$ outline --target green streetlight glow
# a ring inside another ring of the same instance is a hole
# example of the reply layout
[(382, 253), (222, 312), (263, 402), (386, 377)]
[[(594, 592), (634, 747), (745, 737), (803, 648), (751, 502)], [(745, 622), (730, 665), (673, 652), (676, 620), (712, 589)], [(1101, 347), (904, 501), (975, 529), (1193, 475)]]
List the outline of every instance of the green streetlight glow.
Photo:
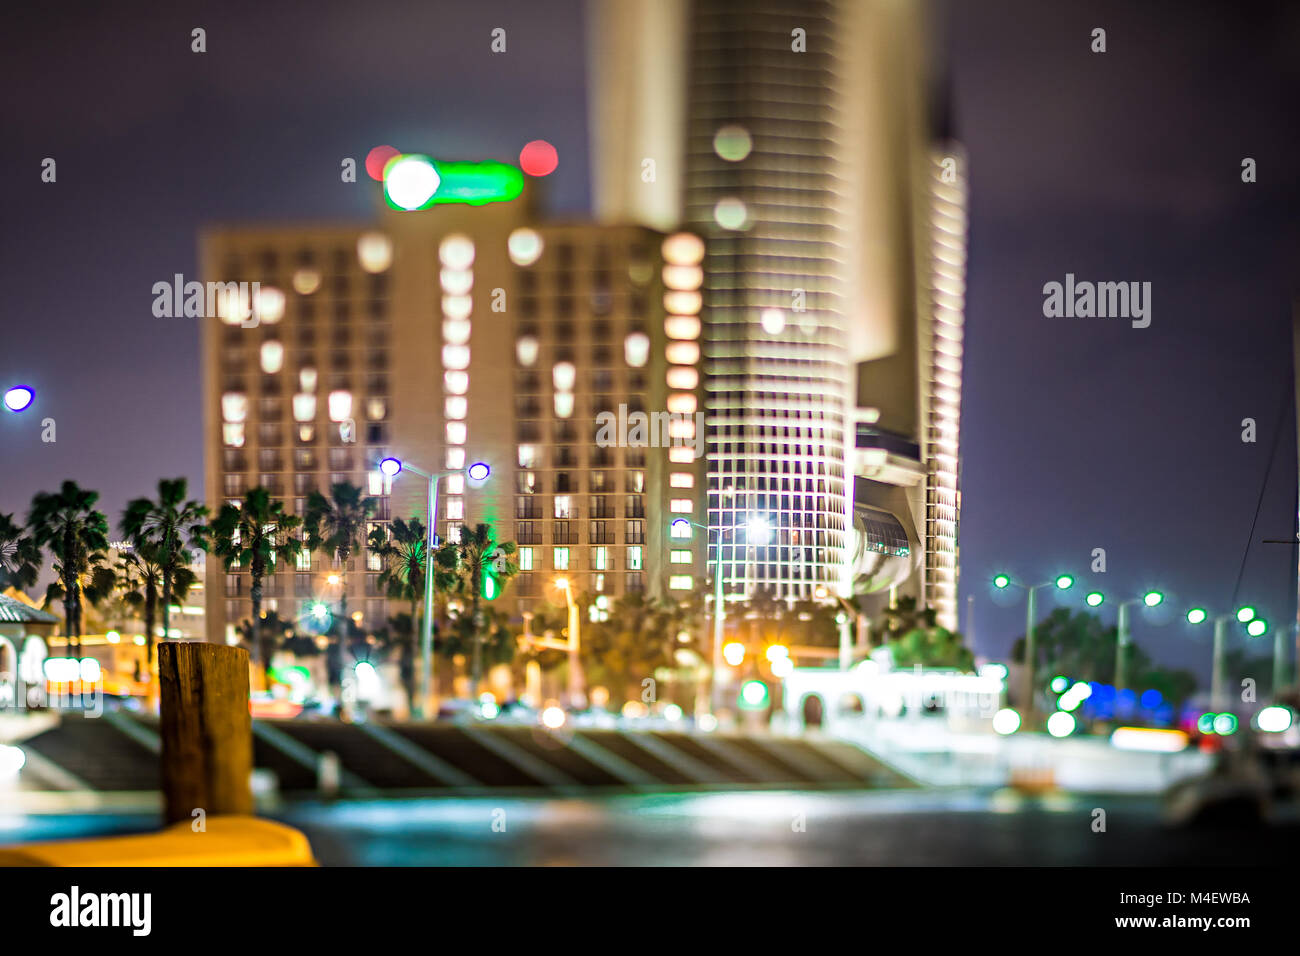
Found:
[(1252, 637), (1258, 637), (1263, 635), (1267, 630), (1267, 624), (1265, 620), (1261, 618), (1256, 618), (1247, 623), (1247, 633)]
[(1163, 594), (1157, 591), (1150, 591), (1145, 594), (1143, 599), (1146, 607), (1155, 607), (1161, 604), (1164, 598)]
[(1011, 584), (1011, 578), (1005, 574), (999, 574), (994, 577), (993, 582), (994, 586), (999, 589), (1005, 589)]
[(1069, 575), (1059, 575), (1055, 582), (1056, 587), (1061, 590), (1069, 589), (1074, 583), (1073, 577)]
[(435, 160), (422, 154), (404, 154), (390, 160), (384, 170), (384, 188), (386, 201), (393, 208), (405, 211), (425, 209), (437, 204), (460, 203), (475, 205), (514, 200), (522, 193), (524, 181), (522, 172), (517, 167), (494, 161), (476, 162), (450, 162)]
[(1192, 608), (1186, 613), (1186, 618), (1189, 623), (1194, 625), (1202, 623), (1207, 619), (1207, 612), (1201, 608)]
[(1255, 608), (1248, 606), (1242, 606), (1236, 613), (1237, 620), (1242, 623), (1247, 623), (1254, 619), (1256, 615)]
[(1085, 599), (1089, 607), (1099, 607), (1104, 601), (1104, 595), (1100, 592), (1090, 592)]

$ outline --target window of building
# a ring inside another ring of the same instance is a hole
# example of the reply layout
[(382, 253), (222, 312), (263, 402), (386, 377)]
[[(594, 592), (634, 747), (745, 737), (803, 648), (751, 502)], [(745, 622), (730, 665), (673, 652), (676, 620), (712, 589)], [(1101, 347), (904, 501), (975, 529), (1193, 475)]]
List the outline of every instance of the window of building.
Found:
[(670, 502), (670, 512), (677, 514), (689, 514), (692, 510), (692, 503), (691, 499), (672, 499)]
[(689, 489), (694, 487), (694, 475), (690, 473), (676, 472), (670, 474), (670, 486), (674, 488), (685, 488)]
[(594, 570), (603, 571), (607, 569), (608, 563), (608, 548), (601, 546), (593, 549), (592, 558), (593, 564), (592, 566)]
[(311, 571), (311, 553), (308, 549), (304, 547), (296, 554), (296, 568), (300, 571)]
[(638, 546), (633, 546), (628, 548), (628, 570), (638, 571), (643, 569), (642, 547)]
[(553, 554), (554, 568), (557, 570), (567, 570), (569, 567), (569, 548), (565, 547), (556, 547)]
[(670, 536), (675, 539), (689, 540), (692, 536), (692, 526), (688, 521), (682, 520), (670, 522)]
[(446, 517), (451, 520), (464, 520), (464, 499), (457, 497), (447, 498), (447, 513)]
[(690, 564), (692, 561), (692, 551), (685, 549), (675, 549), (671, 551), (670, 558), (671, 563), (676, 564)]
[(670, 577), (669, 582), (669, 588), (672, 590), (693, 590), (693, 577), (690, 575), (675, 575)]
[(531, 571), (534, 567), (534, 549), (531, 547), (522, 547), (518, 549), (518, 566), (521, 571)]
[(554, 517), (559, 518), (569, 518), (571, 515), (571, 500), (570, 496), (565, 495), (555, 496), (554, 503)]

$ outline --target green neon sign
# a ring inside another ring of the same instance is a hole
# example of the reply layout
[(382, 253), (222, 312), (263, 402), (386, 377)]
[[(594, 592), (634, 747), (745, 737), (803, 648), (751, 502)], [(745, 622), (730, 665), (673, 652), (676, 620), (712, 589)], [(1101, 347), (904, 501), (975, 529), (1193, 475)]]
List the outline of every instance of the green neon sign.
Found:
[(406, 211), (416, 211), (436, 205), (457, 203), (474, 205), (510, 201), (518, 197), (523, 189), (524, 179), (522, 171), (511, 165), (495, 161), (473, 162), (453, 162), (436, 160), (423, 154), (401, 154), (388, 161), (384, 170), (384, 187), (385, 199), (391, 208)]

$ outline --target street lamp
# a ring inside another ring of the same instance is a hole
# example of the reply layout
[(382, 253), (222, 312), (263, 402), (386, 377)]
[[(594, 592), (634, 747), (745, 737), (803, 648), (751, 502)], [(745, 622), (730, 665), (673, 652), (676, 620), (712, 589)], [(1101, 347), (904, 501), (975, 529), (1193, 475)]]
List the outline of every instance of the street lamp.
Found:
[[(1247, 624), (1247, 633), (1254, 638), (1266, 633), (1267, 623), (1256, 616), (1255, 608), (1248, 606), (1242, 606), (1232, 613), (1219, 615), (1214, 618), (1214, 629), (1212, 661), (1211, 706), (1216, 711), (1224, 708), (1223, 693), (1225, 679), (1224, 670), (1224, 650), (1226, 642), (1228, 625), (1235, 619), (1237, 622)], [(1205, 608), (1195, 607), (1187, 612), (1186, 619), (1189, 623), (1195, 625), (1203, 623), (1210, 617)]]
[(1116, 691), (1125, 689), (1128, 678), (1128, 653), (1131, 643), (1130, 608), (1139, 602), (1150, 608), (1158, 607), (1164, 600), (1163, 593), (1153, 590), (1145, 593), (1142, 597), (1121, 602), (1118, 606), (1117, 639), (1115, 677)]
[(34, 400), (34, 392), (29, 386), (20, 385), (11, 387), (5, 391), (3, 398), (4, 405), (11, 412), (20, 412), (26, 410)]
[(580, 649), (580, 614), (571, 583), (567, 577), (561, 577), (555, 580), (556, 587), (564, 593), (568, 611), (568, 692), (571, 706), (577, 710), (585, 694), (584, 682), (579, 655)]
[(1022, 680), (1024, 695), (1025, 718), (1032, 719), (1035, 708), (1034, 698), (1036, 658), (1035, 633), (1034, 629), (1036, 620), (1036, 592), (1040, 589), (1053, 586), (1062, 591), (1067, 590), (1074, 585), (1074, 577), (1068, 574), (1060, 574), (1053, 580), (1030, 586), (1017, 583), (1007, 573), (999, 573), (993, 579), (994, 586), (1001, 591), (1013, 586), (1024, 588), (1027, 593), (1026, 630), (1024, 674)]
[[(417, 717), (436, 717), (435, 703), (434, 666), (432, 647), (434, 552), (436, 546), (437, 494), (440, 479), (458, 472), (429, 473), (412, 464), (393, 457), (387, 457), (379, 462), (379, 471), (391, 479), (406, 470), (426, 479), (428, 485), (427, 504), (427, 532), (424, 583), (424, 617), (422, 625), (420, 672), (417, 683), (417, 700), (412, 703)], [(475, 462), (465, 472), (475, 483), (485, 480), (491, 474), (487, 463)]]
[[(722, 535), (735, 531), (738, 525), (726, 528), (718, 527), (714, 573), (714, 601), (712, 662), (710, 682), (710, 713), (716, 714), (719, 709), (720, 682), (718, 677), (723, 665), (723, 640), (725, 619), (724, 566), (722, 555)], [(765, 515), (752, 515), (743, 527), (748, 531), (749, 545), (759, 545), (767, 543), (771, 533), (771, 524)], [(680, 516), (670, 522), (670, 532), (677, 532), (691, 526), (708, 532), (709, 526)], [(734, 494), (729, 488), (722, 491), (723, 497), (730, 497)]]

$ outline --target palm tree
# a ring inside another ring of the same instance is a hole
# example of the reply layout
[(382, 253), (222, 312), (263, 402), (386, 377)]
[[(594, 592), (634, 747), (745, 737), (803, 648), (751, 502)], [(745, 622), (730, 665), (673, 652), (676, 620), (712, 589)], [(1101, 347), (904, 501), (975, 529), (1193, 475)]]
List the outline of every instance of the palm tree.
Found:
[(12, 514), (0, 514), (0, 591), (12, 587), (23, 590), (35, 584), (39, 576), (42, 551), (33, 538), (27, 534), (22, 526), (14, 522)]
[[(148, 666), (148, 681), (152, 687), (155, 677), (155, 624), (158, 614), (158, 601), (163, 590), (164, 566), (157, 545), (144, 543), (122, 550), (116, 570), (118, 582), (124, 602), (141, 616), (144, 623)], [(188, 566), (181, 566), (173, 572), (172, 584), (174, 600), (181, 601), (197, 580), (197, 574)]]
[(497, 583), (498, 593), (519, 569), (510, 558), (517, 550), (515, 543), (509, 541), (498, 544), (494, 539), (492, 527), (480, 522), (472, 530), (462, 528), (460, 542), (444, 545), (435, 555), (435, 566), (453, 575), (453, 587), (464, 599), (466, 607), (460, 616), (460, 629), (470, 631), (472, 643), (471, 698), (477, 699), (478, 685), (481, 678), (484, 634), (491, 634), (494, 639), (494, 649), (502, 645), (501, 637), (504, 632), (497, 615), (484, 613), (483, 600), (484, 573), (490, 570)]
[[(135, 546), (153, 545), (155, 559), (160, 566), (162, 591), (162, 621), (164, 638), (169, 634), (169, 610), (176, 592), (178, 575), (183, 570), (187, 571), (194, 557), (192, 549), (200, 549), (205, 546), (207, 507), (196, 501), (186, 499), (187, 483), (185, 478), (161, 479), (158, 484), (158, 501), (140, 497), (129, 502), (123, 514), (121, 527), (128, 540)], [(152, 632), (147, 636), (152, 642)]]
[(50, 550), (58, 580), (47, 589), (47, 599), (61, 600), (64, 608), (65, 628), (74, 656), (81, 657), (80, 645), (83, 599), (93, 603), (102, 596), (106, 587), (111, 589), (111, 571), (105, 565), (108, 542), (108, 523), (105, 515), (94, 507), (99, 497), (98, 492), (80, 488), (74, 481), (64, 481), (58, 493), (41, 492), (34, 496), (27, 523), (36, 545)]
[[(371, 531), (368, 541), (370, 551), (379, 556), (383, 565), (376, 583), (390, 598), (408, 600), (410, 607), (409, 617), (404, 623), (396, 617), (390, 620), (390, 635), (401, 636), (401, 659), (404, 678), (411, 674), (419, 605), (423, 597), (427, 547), (426, 529), (417, 517), (406, 520), (399, 518), (393, 520), (389, 527), (376, 526)], [(414, 687), (408, 686), (408, 692), (414, 701)]]
[(305, 518), (305, 528), (307, 532), (307, 547), (312, 551), (325, 550), (341, 564), (340, 617), (347, 623), (347, 569), (351, 554), (364, 546), (367, 528), (379, 504), (375, 498), (364, 496), (361, 488), (346, 482), (332, 484), (329, 498), (314, 490), (308, 500)]
[(283, 502), (272, 498), (267, 489), (261, 486), (248, 490), (241, 505), (225, 504), (209, 526), (210, 545), (227, 570), (247, 569), (251, 579), (250, 590), (252, 613), (245, 639), (257, 656), (264, 673), (270, 666), (271, 646), (265, 635), (261, 614), (263, 579), (277, 562), (290, 562), (300, 553), (302, 542), (291, 533), (302, 523), (298, 517), (285, 512)]

